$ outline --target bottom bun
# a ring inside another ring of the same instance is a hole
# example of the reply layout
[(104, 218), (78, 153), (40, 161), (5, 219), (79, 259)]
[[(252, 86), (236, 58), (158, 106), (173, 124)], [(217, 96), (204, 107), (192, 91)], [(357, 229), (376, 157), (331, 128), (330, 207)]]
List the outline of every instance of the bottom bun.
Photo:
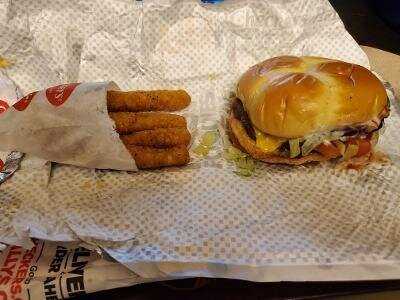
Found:
[(295, 158), (283, 157), (278, 155), (268, 154), (264, 152), (256, 146), (255, 141), (250, 138), (247, 133), (242, 124), (239, 120), (234, 117), (233, 113), (231, 113), (227, 120), (228, 129), (231, 140), (235, 146), (248, 153), (249, 155), (258, 160), (269, 163), (285, 164), (292, 165), (301, 165), (306, 163), (315, 162), (320, 162), (329, 160), (330, 158), (325, 157), (315, 152), (303, 157)]

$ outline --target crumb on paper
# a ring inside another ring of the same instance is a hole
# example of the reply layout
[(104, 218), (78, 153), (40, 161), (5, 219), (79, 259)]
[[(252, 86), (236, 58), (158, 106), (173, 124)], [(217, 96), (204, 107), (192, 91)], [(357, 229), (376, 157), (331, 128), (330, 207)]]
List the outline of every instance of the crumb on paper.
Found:
[(5, 58), (1, 56), (0, 57), (0, 68), (5, 68), (10, 67), (13, 63)]
[(87, 189), (91, 189), (92, 187), (92, 185), (90, 181), (86, 181), (82, 184), (82, 188)]
[(213, 81), (217, 79), (218, 76), (216, 75), (218, 74), (212, 73), (208, 75), (208, 79), (209, 81)]
[(107, 187), (107, 183), (104, 181), (96, 181), (96, 188), (101, 189), (103, 189)]
[(105, 181), (101, 180), (96, 180), (95, 184), (90, 181), (84, 181), (82, 185), (80, 186), (84, 189), (85, 189), (89, 190), (94, 188), (99, 189), (103, 189), (108, 187), (107, 183)]

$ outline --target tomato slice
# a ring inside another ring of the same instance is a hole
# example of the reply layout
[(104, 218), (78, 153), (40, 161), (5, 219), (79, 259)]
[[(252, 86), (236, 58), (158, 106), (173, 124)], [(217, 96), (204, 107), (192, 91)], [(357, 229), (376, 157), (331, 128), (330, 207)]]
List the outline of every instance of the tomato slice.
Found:
[(341, 155), (340, 151), (334, 144), (330, 143), (321, 143), (315, 150), (324, 156), (329, 158), (333, 158), (337, 157)]
[(358, 138), (359, 139), (351, 138), (349, 140), (348, 138), (347, 144), (357, 144), (358, 146), (358, 151), (355, 157), (360, 157), (369, 153), (370, 152), (372, 147), (371, 146), (370, 140), (368, 138), (364, 139)]
[[(363, 156), (367, 154), (371, 151), (372, 148), (371, 143), (369, 138), (368, 137), (363, 139), (361, 138), (349, 138), (346, 142), (346, 146), (350, 145), (350, 144), (358, 146), (358, 150), (354, 157), (359, 157)], [(330, 158), (335, 158), (341, 156), (341, 153), (339, 148), (332, 143), (321, 143), (315, 150), (324, 156)]]

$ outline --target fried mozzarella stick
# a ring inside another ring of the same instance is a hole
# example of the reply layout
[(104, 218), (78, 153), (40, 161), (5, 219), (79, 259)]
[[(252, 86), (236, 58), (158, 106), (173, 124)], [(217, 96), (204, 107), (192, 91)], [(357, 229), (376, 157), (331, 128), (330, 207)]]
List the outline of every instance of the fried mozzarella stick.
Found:
[(130, 113), (132, 112), (110, 112), (109, 115), (114, 121), (116, 126), (116, 131), (121, 134), (127, 134), (139, 131), (156, 129), (161, 128), (170, 128), (185, 127), (187, 126), (186, 119), (182, 116), (173, 114), (156, 112)]
[(186, 146), (174, 146), (176, 147), (162, 149), (142, 146), (125, 145), (133, 157), (138, 168), (141, 169), (152, 169), (161, 167), (174, 166), (181, 166), (186, 164), (190, 161), (189, 153)]
[(107, 91), (107, 101), (108, 111), (112, 112), (121, 111), (137, 112), (142, 111), (173, 111), (180, 110), (186, 107), (190, 104), (191, 99), (187, 92), (183, 90), (156, 90), (152, 91), (129, 91), (125, 92), (121, 91)]
[(128, 135), (121, 135), (120, 137), (125, 145), (151, 146), (159, 148), (174, 147), (172, 146), (183, 145), (187, 146), (190, 142), (191, 136), (189, 132), (186, 128), (160, 128), (158, 129), (150, 130), (146, 130), (138, 132), (133, 133)]

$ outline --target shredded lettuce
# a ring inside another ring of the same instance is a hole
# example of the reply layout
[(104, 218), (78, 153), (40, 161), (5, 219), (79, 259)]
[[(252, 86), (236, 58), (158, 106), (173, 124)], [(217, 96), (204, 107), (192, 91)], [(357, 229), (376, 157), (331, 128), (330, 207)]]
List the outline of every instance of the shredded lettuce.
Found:
[(334, 131), (332, 132), (320, 133), (316, 133), (308, 136), (304, 138), (304, 142), (301, 148), (301, 151), (303, 156), (307, 155), (319, 145), (324, 142), (327, 142), (337, 140), (344, 135), (344, 131)]
[(202, 156), (207, 156), (210, 150), (211, 149), (203, 145), (200, 144), (194, 148), (193, 151), (196, 154)]
[(253, 159), (248, 155), (244, 153), (238, 149), (232, 146), (230, 146), (225, 150), (224, 155), (224, 157), (229, 161), (234, 163), (236, 168), (237, 169), (233, 172), (239, 176), (248, 177), (252, 176), (255, 170), (255, 163)]
[(356, 144), (349, 144), (346, 149), (345, 154), (344, 152), (343, 158), (344, 160), (348, 160), (356, 155), (357, 155), (359, 148), (360, 147)]
[(202, 137), (200, 142), (193, 150), (194, 153), (201, 156), (207, 156), (210, 151), (217, 140), (218, 138), (218, 133), (215, 131), (207, 131)]
[(201, 143), (206, 146), (211, 147), (216, 142), (218, 137), (218, 133), (215, 131), (208, 131), (203, 135)]
[(290, 152), (290, 158), (294, 158), (298, 156), (301, 152), (300, 147), (300, 139), (291, 139), (289, 140)]
[(372, 147), (375, 147), (379, 140), (379, 135), (378, 131), (374, 131), (376, 132), (373, 132), (371, 139), (370, 143), (371, 142)]
[(252, 176), (253, 172), (253, 171), (246, 169), (236, 169), (238, 170), (234, 171), (234, 173), (240, 176), (244, 177), (248, 177)]
[(239, 159), (247, 157), (245, 156), (247, 155), (238, 149), (232, 146), (230, 146), (225, 150), (224, 155), (224, 157), (229, 161), (235, 161)]

